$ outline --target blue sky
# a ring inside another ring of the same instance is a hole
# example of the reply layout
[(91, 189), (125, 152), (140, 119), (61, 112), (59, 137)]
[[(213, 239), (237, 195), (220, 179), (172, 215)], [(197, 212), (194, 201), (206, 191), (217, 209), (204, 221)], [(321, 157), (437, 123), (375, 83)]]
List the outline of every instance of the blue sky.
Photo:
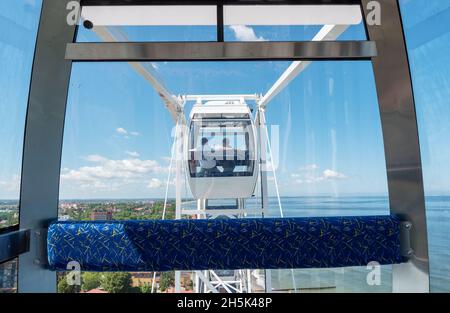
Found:
[(425, 192), (429, 195), (450, 194), (450, 93), (450, 1), (426, 1), (402, 0), (401, 4), (405, 33), (408, 45), (418, 121), (422, 158)]
[[(308, 195), (387, 195), (387, 187), (384, 154), (374, 78), (370, 62), (315, 62), (270, 103), (267, 112), (268, 124), (279, 126), (279, 165), (277, 173), (281, 194), (289, 196)], [(168, 168), (173, 123), (155, 90), (126, 63), (78, 63), (73, 65), (67, 109), (62, 163), (61, 198), (130, 198), (163, 197)], [(0, 198), (17, 198), (23, 135), (19, 130), (23, 127), (35, 31), (39, 10), (38, 1), (14, 1), (14, 11), (9, 3), (6, 10), (4, 2), (0, 3), (0, 24), (14, 20), (24, 35), (18, 41), (0, 27), (0, 66), (6, 70), (0, 74), (0, 142), (3, 148), (0, 152)], [(291, 62), (184, 62), (168, 63), (160, 62), (153, 64), (168, 88), (175, 94), (190, 94), (265, 93)], [(448, 76), (437, 77), (449, 71), (448, 61), (445, 68), (435, 68), (434, 73), (418, 73), (416, 98), (421, 126), (422, 144), (426, 180), (430, 192), (445, 193), (450, 183), (442, 178), (442, 171), (450, 173), (450, 166), (444, 162), (444, 157), (450, 154), (450, 147), (437, 144), (434, 140), (448, 141), (448, 104)], [(321, 27), (262, 27), (241, 26), (225, 28), (225, 40), (309, 40)], [(208, 27), (129, 27), (124, 29), (130, 40), (215, 40), (214, 28)], [(449, 48), (448, 34), (411, 52), (418, 66), (436, 67), (435, 63), (421, 64), (421, 53), (433, 53), (445, 61), (444, 48)], [(433, 15), (439, 12), (437, 6), (422, 7), (414, 4), (425, 1), (403, 1), (409, 15), (415, 17), (404, 24), (413, 26), (421, 21), (418, 15)], [(364, 39), (363, 26), (353, 26), (340, 39)], [(90, 31), (79, 30), (78, 41), (98, 41)], [(432, 102), (439, 108), (431, 110), (421, 103)], [(275, 191), (272, 178), (268, 184), (272, 195)], [(432, 94), (425, 92), (430, 86), (439, 91)], [(431, 51), (434, 43), (442, 52)], [(431, 122), (429, 118), (438, 118), (438, 123)], [(10, 42), (21, 42), (15, 46)]]
[[(268, 124), (279, 126), (280, 134), (278, 178), (282, 195), (311, 195), (386, 194), (385, 165), (374, 80), (370, 62), (323, 62), (313, 64), (270, 103), (267, 113)], [(86, 193), (93, 197), (125, 197), (162, 196), (166, 179), (173, 122), (156, 93), (147, 82), (134, 72), (127, 63), (77, 63), (73, 67), (65, 131), (61, 192), (63, 197), (78, 197)], [(153, 64), (168, 88), (175, 94), (220, 94), (265, 93), (289, 65), (291, 62), (160, 62)], [(322, 27), (241, 27), (226, 29), (226, 39), (231, 40), (310, 40)], [(210, 40), (214, 32), (208, 32), (209, 27), (192, 27), (188, 29), (181, 27), (128, 27), (123, 30), (130, 40)], [(363, 39), (364, 35), (361, 25), (349, 29), (341, 39)], [(99, 41), (92, 32), (83, 30), (79, 34), (78, 41)], [(271, 179), (270, 184), (271, 195), (276, 193)], [(363, 149), (354, 149), (355, 145)], [(139, 167), (143, 172), (136, 172)]]
[(0, 3), (0, 199), (17, 199), (19, 195), (19, 190), (24, 126), (30, 77), (38, 19), (40, 12), (40, 1), (34, 0), (7, 1), (3, 0)]

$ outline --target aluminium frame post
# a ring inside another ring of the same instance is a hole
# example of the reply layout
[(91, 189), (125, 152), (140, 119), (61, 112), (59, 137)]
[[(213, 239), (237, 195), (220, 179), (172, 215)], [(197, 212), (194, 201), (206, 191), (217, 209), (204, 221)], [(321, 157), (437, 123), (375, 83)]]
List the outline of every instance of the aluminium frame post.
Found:
[[(384, 141), (388, 182), (389, 200), (391, 213), (400, 216), (403, 220), (412, 222), (411, 243), (414, 254), (407, 263), (393, 265), (393, 292), (429, 292), (429, 261), (425, 201), (421, 157), (416, 113), (409, 65), (398, 0), (377, 0), (380, 5), (381, 21), (380, 25), (372, 25), (366, 21), (366, 25), (369, 39), (375, 41), (377, 46), (378, 56), (372, 58), (372, 62), (377, 90)], [(363, 10), (366, 16), (373, 14), (370, 0), (362, 0)]]
[(30, 252), (23, 254), (19, 258), (18, 292), (56, 292), (56, 273), (46, 269), (41, 255), (46, 239), (42, 230), (47, 226), (49, 221), (57, 219), (58, 213), (60, 166), (65, 112), (72, 62), (64, 58), (67, 43), (73, 42), (76, 29), (76, 25), (68, 25), (67, 18), (69, 11), (66, 7), (70, 0), (43, 0), (35, 51), (28, 102), (24, 141), (20, 198), (20, 227), (31, 229)]

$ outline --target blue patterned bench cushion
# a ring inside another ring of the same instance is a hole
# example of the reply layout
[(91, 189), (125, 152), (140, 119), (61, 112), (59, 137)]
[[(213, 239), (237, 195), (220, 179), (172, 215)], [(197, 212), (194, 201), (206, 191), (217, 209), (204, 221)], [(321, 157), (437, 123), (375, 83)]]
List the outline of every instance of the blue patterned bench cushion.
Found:
[(399, 219), (393, 216), (367, 217), (293, 218), (235, 219), (116, 221), (98, 221), (78, 222), (74, 221), (54, 222), (48, 228), (48, 260), (52, 270), (65, 270), (69, 261), (78, 261), (84, 271), (158, 271), (181, 270), (226, 269), (279, 269), (302, 268), (323, 268), (357, 266), (365, 266), (373, 260), (383, 264), (401, 263)]

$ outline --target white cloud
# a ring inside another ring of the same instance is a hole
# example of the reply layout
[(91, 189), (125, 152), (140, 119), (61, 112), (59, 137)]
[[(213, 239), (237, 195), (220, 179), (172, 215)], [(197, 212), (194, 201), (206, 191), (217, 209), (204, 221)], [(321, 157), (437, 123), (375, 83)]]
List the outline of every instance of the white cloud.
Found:
[(329, 169), (325, 169), (322, 174), (324, 178), (324, 179), (328, 180), (335, 179), (343, 179), (347, 178), (347, 176), (341, 173)]
[(164, 156), (160, 158), (163, 159), (161, 160), (168, 162), (170, 162), (171, 158), (171, 156)]
[(133, 197), (160, 196), (161, 187), (165, 185), (165, 181), (168, 171), (168, 167), (164, 166), (153, 160), (146, 160), (135, 157), (129, 157), (122, 159), (115, 160), (98, 155), (91, 155), (81, 158), (87, 163), (79, 167), (72, 168), (64, 167), (61, 172), (61, 197), (66, 198), (119, 197)]
[(231, 25), (230, 28), (234, 33), (235, 36), (237, 40), (242, 41), (265, 41), (267, 40), (262, 37), (258, 37), (255, 33), (254, 29), (248, 26), (244, 25)]
[(125, 128), (120, 127), (116, 129), (116, 132), (123, 135), (127, 135), (128, 134), (127, 130), (123, 129)]
[(152, 178), (147, 186), (148, 188), (155, 189), (160, 188), (164, 185), (163, 184), (161, 180), (156, 178)]
[(117, 128), (116, 127), (116, 132), (121, 135), (128, 139), (130, 135), (131, 136), (139, 136), (140, 134), (139, 132), (133, 131), (129, 131), (121, 127)]
[(125, 153), (131, 157), (136, 158), (137, 158), (141, 155), (137, 152), (135, 151), (125, 151)]
[(319, 171), (320, 167), (314, 163), (309, 165), (303, 166), (298, 169), (298, 172), (291, 173), (290, 176), (293, 180), (294, 183), (301, 184), (313, 184), (323, 182), (339, 180), (349, 178), (344, 174), (330, 169), (326, 169), (322, 171)]
[(83, 158), (89, 162), (94, 163), (92, 166), (84, 166), (77, 169), (63, 169), (61, 176), (61, 180), (65, 183), (70, 183), (89, 184), (93, 186), (105, 186), (103, 187), (111, 186), (111, 183), (115, 182), (120, 184), (133, 182), (149, 174), (158, 174), (166, 172), (167, 169), (163, 168), (155, 160), (141, 160), (136, 158), (119, 160), (113, 160), (97, 155), (91, 155)]
[(18, 175), (14, 175), (8, 180), (0, 181), (0, 186), (3, 191), (7, 191), (12, 193), (17, 192), (17, 194), (20, 190), (20, 185), (21, 177)]

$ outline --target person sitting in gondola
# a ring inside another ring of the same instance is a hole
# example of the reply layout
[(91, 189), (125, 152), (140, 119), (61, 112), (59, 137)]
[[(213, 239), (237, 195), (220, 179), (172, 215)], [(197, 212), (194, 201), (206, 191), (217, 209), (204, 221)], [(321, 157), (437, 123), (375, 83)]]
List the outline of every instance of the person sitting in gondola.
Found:
[(213, 150), (208, 143), (208, 139), (206, 138), (202, 138), (201, 141), (202, 146), (200, 164), (201, 170), (199, 174), (199, 176), (203, 176), (207, 177), (210, 176), (218, 171), (216, 165), (217, 167), (217, 162), (215, 158), (214, 157), (214, 152)]
[(231, 146), (230, 141), (228, 138), (224, 138), (222, 142), (223, 144), (223, 148), (222, 146), (223, 152), (224, 159), (221, 161), (221, 165), (223, 169), (222, 175), (220, 176), (232, 176), (236, 165), (234, 159), (235, 151), (233, 147)]

